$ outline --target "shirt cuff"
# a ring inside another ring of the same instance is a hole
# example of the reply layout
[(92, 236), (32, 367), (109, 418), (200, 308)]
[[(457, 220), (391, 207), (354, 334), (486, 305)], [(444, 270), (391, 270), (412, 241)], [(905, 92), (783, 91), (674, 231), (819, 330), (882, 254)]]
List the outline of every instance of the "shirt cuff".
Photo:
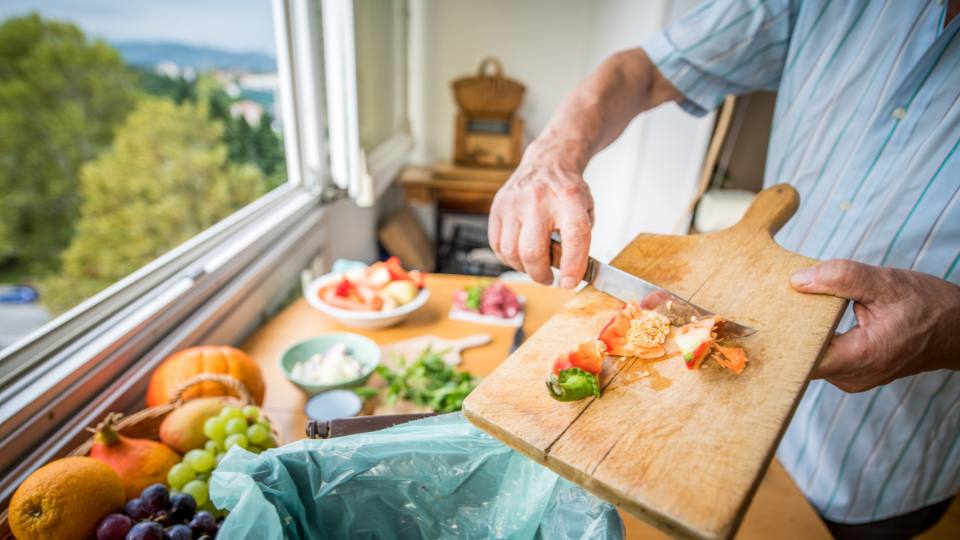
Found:
[(678, 103), (682, 109), (695, 116), (703, 116), (718, 106), (726, 96), (724, 85), (716, 83), (709, 74), (703, 72), (691, 63), (677, 48), (664, 31), (659, 33), (652, 39), (641, 46), (664, 77), (668, 79), (685, 97)]

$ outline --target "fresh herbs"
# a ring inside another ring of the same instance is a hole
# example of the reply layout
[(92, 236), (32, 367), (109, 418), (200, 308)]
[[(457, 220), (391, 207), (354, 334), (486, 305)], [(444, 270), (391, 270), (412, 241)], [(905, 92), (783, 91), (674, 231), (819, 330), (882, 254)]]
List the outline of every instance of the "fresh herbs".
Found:
[(383, 365), (377, 367), (376, 372), (387, 382), (386, 403), (391, 406), (399, 399), (409, 400), (417, 405), (431, 408), (434, 412), (441, 413), (459, 411), (465, 398), (475, 388), (476, 383), (472, 375), (449, 366), (444, 361), (441, 354), (428, 347), (421, 353), (417, 359), (408, 365), (402, 361), (400, 370), (394, 371)]
[(489, 282), (483, 281), (470, 286), (466, 287), (466, 298), (464, 302), (464, 306), (473, 311), (479, 312), (481, 308), (481, 303), (484, 291), (489, 286)]

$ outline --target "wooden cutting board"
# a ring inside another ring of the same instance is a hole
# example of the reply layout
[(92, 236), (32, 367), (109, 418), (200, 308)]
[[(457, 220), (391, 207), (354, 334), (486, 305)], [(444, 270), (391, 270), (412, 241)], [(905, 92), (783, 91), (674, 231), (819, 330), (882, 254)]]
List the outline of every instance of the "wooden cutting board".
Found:
[(688, 371), (679, 357), (654, 362), (608, 358), (600, 381), (605, 387), (602, 398), (562, 404), (549, 398), (544, 384), (556, 356), (587, 339), (593, 339), (622, 303), (588, 286), (536, 332), (467, 398), (463, 410), (468, 419), (517, 450), (672, 535), (681, 537), (724, 538), (733, 536), (805, 388), (809, 374), (825, 350), (844, 309), (845, 301), (836, 297), (800, 294), (789, 286), (790, 273), (816, 262), (778, 247), (771, 237), (794, 213), (800, 201), (792, 186), (778, 185), (759, 193), (744, 218), (735, 227), (712, 234), (685, 236), (639, 235), (612, 261), (615, 266), (671, 290), (695, 303), (758, 330), (756, 334), (740, 341), (751, 361), (739, 377), (715, 366), (699, 371)]

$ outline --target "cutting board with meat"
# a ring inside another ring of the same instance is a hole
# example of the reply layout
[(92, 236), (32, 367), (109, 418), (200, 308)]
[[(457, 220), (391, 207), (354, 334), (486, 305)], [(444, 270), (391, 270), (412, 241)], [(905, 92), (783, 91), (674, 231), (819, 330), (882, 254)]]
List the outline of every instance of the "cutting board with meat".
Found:
[(596, 337), (624, 303), (587, 286), (536, 332), (467, 398), (463, 411), (469, 420), (511, 446), (585, 488), (677, 537), (726, 538), (733, 536), (803, 392), (809, 375), (828, 345), (846, 303), (840, 298), (797, 293), (788, 285), (791, 273), (816, 262), (783, 249), (771, 237), (793, 215), (800, 201), (794, 188), (782, 184), (761, 192), (739, 224), (718, 233), (685, 236), (639, 235), (613, 260), (613, 265), (682, 296), (694, 303), (758, 331), (732, 344), (743, 348), (750, 361), (740, 375), (711, 364), (692, 371), (675, 352), (657, 360), (607, 357), (599, 378), (603, 396), (562, 403), (551, 399), (544, 384), (557, 357)]

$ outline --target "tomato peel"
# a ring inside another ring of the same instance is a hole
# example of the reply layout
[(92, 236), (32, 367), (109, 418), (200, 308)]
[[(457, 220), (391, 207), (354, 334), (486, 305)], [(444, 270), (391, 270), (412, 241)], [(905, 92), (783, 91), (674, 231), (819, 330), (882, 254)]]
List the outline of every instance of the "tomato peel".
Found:
[(669, 320), (664, 316), (654, 311), (644, 309), (632, 302), (628, 302), (611, 318), (601, 331), (598, 339), (606, 345), (606, 353), (612, 356), (635, 357), (649, 359), (661, 357), (666, 353), (662, 345), (665, 341), (670, 329)]
[(595, 375), (599, 375), (602, 370), (604, 357), (601, 353), (595, 340), (588, 340), (579, 344), (572, 350), (559, 356), (555, 359), (552, 371), (553, 375), (559, 375), (562, 371), (573, 368), (578, 368)]

